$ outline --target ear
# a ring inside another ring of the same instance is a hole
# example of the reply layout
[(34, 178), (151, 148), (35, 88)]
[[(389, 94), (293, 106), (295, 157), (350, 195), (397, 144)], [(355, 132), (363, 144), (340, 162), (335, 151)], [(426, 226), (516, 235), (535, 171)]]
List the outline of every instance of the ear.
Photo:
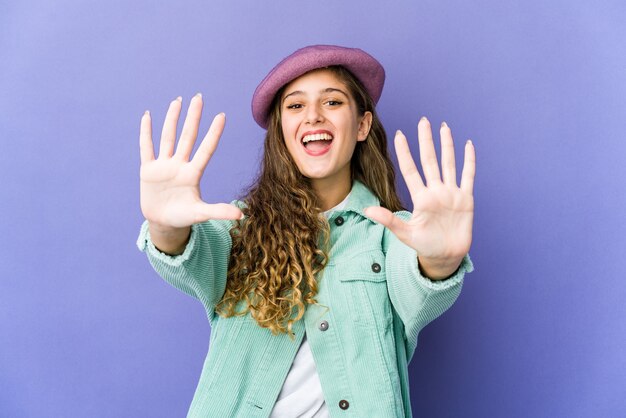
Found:
[(369, 133), (371, 127), (373, 115), (370, 111), (366, 111), (360, 120), (358, 130), (357, 141), (365, 141)]

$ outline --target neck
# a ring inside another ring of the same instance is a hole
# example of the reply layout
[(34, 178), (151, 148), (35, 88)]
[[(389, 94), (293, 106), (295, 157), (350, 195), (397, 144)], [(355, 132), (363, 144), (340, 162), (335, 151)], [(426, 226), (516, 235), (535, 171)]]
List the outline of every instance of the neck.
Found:
[(324, 211), (328, 210), (334, 207), (344, 200), (351, 190), (352, 184), (350, 176), (345, 176), (341, 179), (334, 178), (316, 179), (312, 179), (311, 184), (319, 199), (321, 206), (321, 210)]

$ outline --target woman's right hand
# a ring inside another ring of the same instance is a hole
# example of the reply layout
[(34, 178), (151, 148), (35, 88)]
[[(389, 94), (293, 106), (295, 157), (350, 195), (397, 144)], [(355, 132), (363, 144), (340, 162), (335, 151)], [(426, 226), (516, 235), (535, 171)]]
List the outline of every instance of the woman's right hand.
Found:
[(176, 241), (181, 241), (180, 237), (184, 236), (184, 242), (161, 243), (164, 247), (179, 249), (180, 245), (187, 242), (190, 225), (212, 219), (240, 219), (242, 215), (241, 209), (229, 204), (207, 204), (201, 198), (199, 183), (205, 169), (217, 145), (225, 124), (225, 117), (223, 113), (217, 115), (193, 157), (189, 159), (197, 136), (202, 110), (202, 96), (198, 94), (191, 100), (180, 138), (176, 147), (176, 130), (182, 104), (182, 98), (177, 98), (170, 103), (163, 127), (158, 158), (155, 159), (150, 115), (147, 111), (141, 119), (140, 140), (141, 168), (140, 173), (140, 201), (142, 213), (149, 223), (151, 235), (155, 244), (163, 251), (168, 252), (166, 248), (161, 248), (154, 239), (159, 235), (167, 241), (168, 237)]

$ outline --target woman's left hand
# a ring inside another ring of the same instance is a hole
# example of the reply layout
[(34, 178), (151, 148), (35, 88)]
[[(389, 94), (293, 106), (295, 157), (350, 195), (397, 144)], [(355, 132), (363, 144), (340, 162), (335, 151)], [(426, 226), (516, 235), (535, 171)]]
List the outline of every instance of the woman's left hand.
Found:
[(420, 153), (420, 159), (426, 183), (424, 183), (412, 157), (405, 137), (399, 130), (395, 137), (395, 147), (400, 168), (410, 193), (413, 204), (412, 216), (408, 221), (404, 221), (385, 208), (379, 207), (368, 207), (365, 215), (388, 228), (403, 242), (417, 252), (422, 273), (433, 280), (446, 278), (456, 271), (471, 245), (474, 206), (473, 187), (475, 172), (475, 151), (472, 142), (467, 140), (460, 188), (457, 184), (453, 141), (450, 129), (444, 122), (440, 128), (441, 148), (441, 175), (439, 169), (429, 121), (424, 116), (418, 124), (418, 138)]

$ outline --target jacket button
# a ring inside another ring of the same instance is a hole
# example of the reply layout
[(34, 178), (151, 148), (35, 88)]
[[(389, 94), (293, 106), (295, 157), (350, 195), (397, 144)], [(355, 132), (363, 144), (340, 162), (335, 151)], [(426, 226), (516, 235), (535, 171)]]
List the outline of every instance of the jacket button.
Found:
[(339, 226), (343, 225), (344, 221), (344, 218), (340, 216), (338, 217), (334, 220), (334, 221), (337, 226)]
[(381, 267), (380, 264), (376, 263), (373, 263), (371, 267), (373, 272), (378, 273), (381, 271)]
[(329, 325), (327, 321), (325, 320), (323, 320), (319, 323), (318, 328), (322, 331), (326, 331), (329, 327)]
[(346, 400), (341, 400), (339, 403), (339, 407), (343, 410), (347, 410), (349, 407), (349, 402)]

